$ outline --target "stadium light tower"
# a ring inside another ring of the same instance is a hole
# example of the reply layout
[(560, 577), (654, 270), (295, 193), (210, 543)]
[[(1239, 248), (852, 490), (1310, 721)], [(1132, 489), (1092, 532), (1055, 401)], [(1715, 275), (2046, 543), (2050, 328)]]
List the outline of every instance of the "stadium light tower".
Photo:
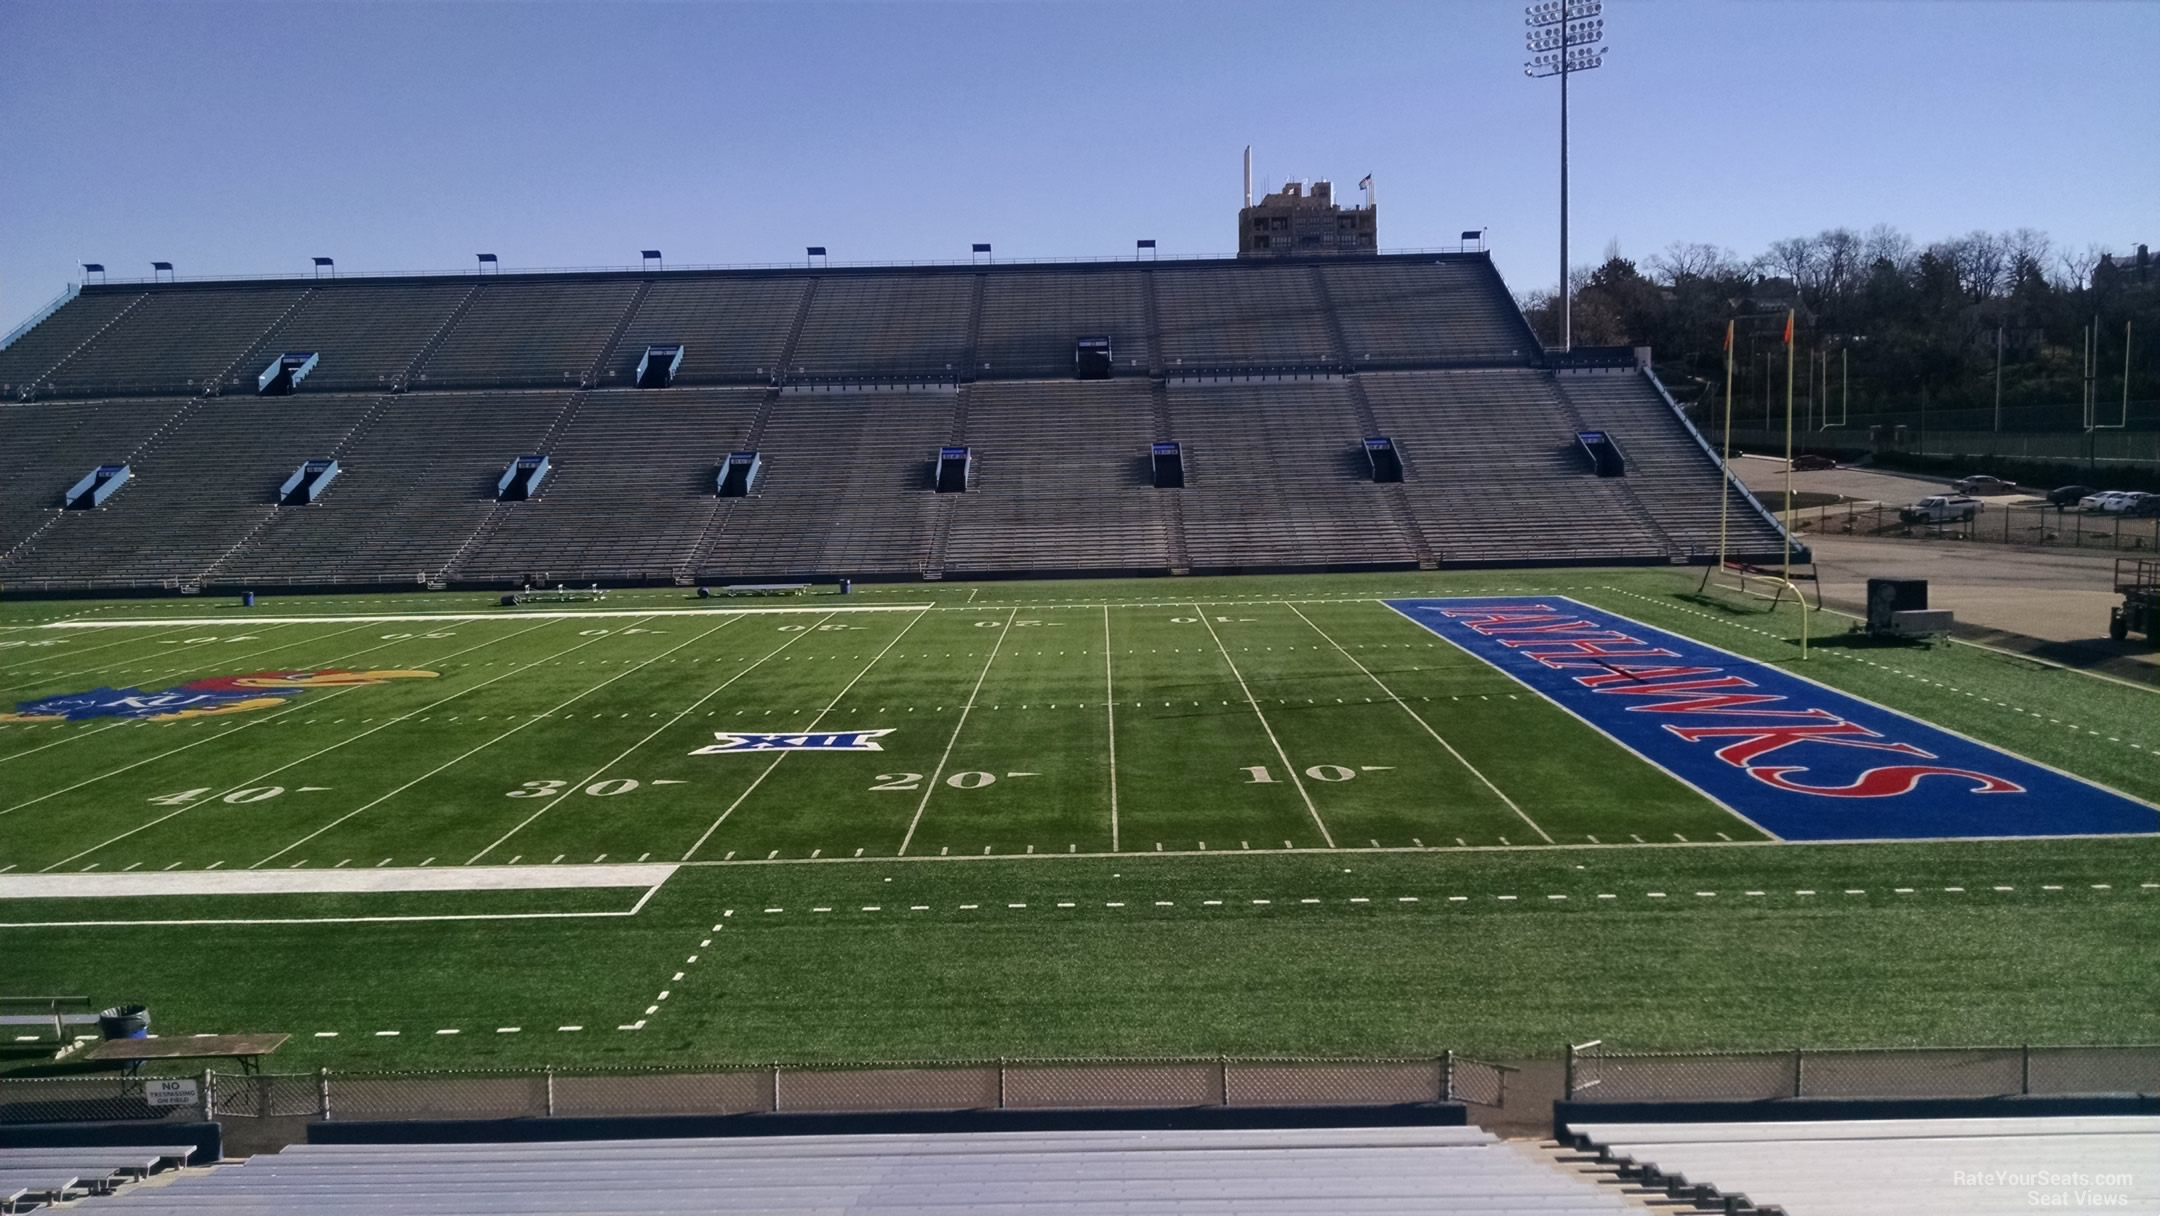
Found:
[(1560, 297), (1561, 311), (1560, 341), (1563, 352), (1571, 348), (1571, 296), (1568, 248), (1568, 76), (1600, 67), (1605, 48), (1600, 45), (1603, 37), (1602, 0), (1542, 0), (1526, 7), (1526, 48), (1533, 56), (1524, 66), (1525, 75), (1534, 79), (1556, 76), (1560, 79)]

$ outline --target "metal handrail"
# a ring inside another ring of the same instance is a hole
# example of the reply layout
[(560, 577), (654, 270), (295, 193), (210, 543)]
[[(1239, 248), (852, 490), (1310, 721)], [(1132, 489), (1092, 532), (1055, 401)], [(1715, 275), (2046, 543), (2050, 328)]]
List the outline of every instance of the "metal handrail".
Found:
[(80, 293), (81, 287), (79, 283), (70, 282), (60, 294), (0, 339), (0, 350), (5, 350)]

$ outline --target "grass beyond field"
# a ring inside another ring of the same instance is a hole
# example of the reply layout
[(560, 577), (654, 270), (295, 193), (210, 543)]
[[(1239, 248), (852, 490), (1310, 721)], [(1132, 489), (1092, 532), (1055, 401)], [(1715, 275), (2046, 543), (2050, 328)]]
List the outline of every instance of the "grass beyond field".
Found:
[[(878, 588), (859, 596), (723, 605), (788, 611), (703, 613), (681, 592), (616, 593), (593, 612), (550, 618), (466, 594), (282, 599), (249, 610), (198, 601), (13, 604), (0, 611), (0, 709), (105, 687), (155, 694), (192, 681), (273, 671), (427, 672), (297, 689), (238, 690), (280, 702), (207, 717), (0, 723), (0, 876), (685, 863), (657, 889), (230, 894), (0, 900), (0, 991), (77, 991), (150, 1003), (161, 1031), (287, 1030), (280, 1066), (1247, 1052), (1549, 1051), (1569, 1035), (1659, 1046), (2149, 1037), (2160, 1029), (2149, 967), (2160, 872), (2152, 838), (1810, 846), (1782, 844), (1497, 671), (1378, 603), (1382, 597), (1557, 593), (1740, 653), (1797, 668), (1797, 618), (1667, 572), (1568, 571)], [(1877, 651), (1830, 641), (1804, 666), (1807, 676), (2149, 801), (2160, 800), (2160, 721), (2150, 692), (1967, 646)], [(756, 736), (871, 732), (879, 750), (761, 750)], [(63, 620), (161, 622), (112, 628), (49, 628)]]

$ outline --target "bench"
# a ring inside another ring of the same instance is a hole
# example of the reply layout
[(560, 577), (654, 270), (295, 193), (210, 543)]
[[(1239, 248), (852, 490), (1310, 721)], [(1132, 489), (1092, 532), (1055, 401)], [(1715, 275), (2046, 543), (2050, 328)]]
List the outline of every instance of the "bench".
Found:
[[(0, 1026), (32, 1026), (51, 1029), (55, 1042), (66, 1042), (65, 1026), (73, 1025), (96, 1025), (99, 1019), (88, 996), (0, 996)], [(35, 1040), (38, 1036), (20, 1036), (17, 1041)], [(27, 1012), (7, 1012), (20, 1009)]]
[(193, 1146), (132, 1146), (109, 1148), (100, 1146), (77, 1149), (50, 1148), (0, 1149), (0, 1173), (61, 1169), (93, 1172), (100, 1170), (143, 1176), (153, 1173), (164, 1163), (184, 1164), (197, 1149)]
[(145, 1061), (229, 1058), (236, 1060), (245, 1075), (259, 1072), (261, 1058), (276, 1051), (291, 1036), (283, 1034), (204, 1034), (174, 1038), (109, 1039), (91, 1050), (84, 1058), (96, 1062), (125, 1062), (130, 1072), (137, 1071)]
[(812, 584), (804, 583), (772, 583), (768, 584), (738, 584), (721, 587), (721, 593), (728, 596), (758, 596), (801, 595), (806, 594), (812, 589)]

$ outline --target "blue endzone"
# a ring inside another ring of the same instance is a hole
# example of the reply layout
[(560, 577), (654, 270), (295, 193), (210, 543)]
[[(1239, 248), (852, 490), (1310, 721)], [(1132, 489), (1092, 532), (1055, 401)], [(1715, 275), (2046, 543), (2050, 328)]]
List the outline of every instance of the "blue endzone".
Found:
[(1756, 661), (1558, 595), (1390, 600), (1389, 607), (1507, 674), (1778, 838), (1793, 840), (1923, 839), (2153, 833), (2160, 830), (2160, 808)]

